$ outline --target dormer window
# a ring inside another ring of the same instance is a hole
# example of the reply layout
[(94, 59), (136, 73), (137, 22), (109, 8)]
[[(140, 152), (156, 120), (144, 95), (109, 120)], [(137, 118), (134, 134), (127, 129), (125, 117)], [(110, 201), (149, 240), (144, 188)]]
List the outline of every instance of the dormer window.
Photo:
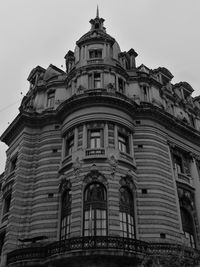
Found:
[(102, 58), (102, 49), (93, 49), (89, 51), (89, 58), (91, 59), (98, 58)]

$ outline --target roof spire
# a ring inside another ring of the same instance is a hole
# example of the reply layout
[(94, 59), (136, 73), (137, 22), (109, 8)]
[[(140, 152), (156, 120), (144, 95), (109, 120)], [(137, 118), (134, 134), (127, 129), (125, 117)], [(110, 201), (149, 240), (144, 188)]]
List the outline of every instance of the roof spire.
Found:
[(97, 7), (96, 18), (99, 18), (99, 8), (97, 4)]

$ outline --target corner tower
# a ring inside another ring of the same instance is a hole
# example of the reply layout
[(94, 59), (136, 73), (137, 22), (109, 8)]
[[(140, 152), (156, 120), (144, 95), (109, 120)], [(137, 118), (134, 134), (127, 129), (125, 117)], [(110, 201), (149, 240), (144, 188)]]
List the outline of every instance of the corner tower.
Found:
[(144, 65), (137, 67), (135, 61), (137, 54), (132, 48), (127, 52), (122, 52), (116, 40), (107, 33), (104, 24), (104, 19), (99, 17), (98, 8), (96, 17), (90, 21), (91, 29), (78, 40), (74, 52), (69, 50), (65, 57), (66, 72), (51, 64), (47, 69), (38, 66), (32, 70), (28, 78), (30, 85), (29, 91), (22, 101), (19, 114), (0, 138), (8, 145), (7, 160), (4, 173), (0, 176), (2, 183), (0, 204), (2, 205), (0, 241), (2, 241), (2, 266), (80, 266), (89, 267), (156, 266), (163, 266), (167, 262), (171, 264), (176, 261), (191, 266), (197, 265), (199, 260), (200, 230), (199, 226), (200, 214), (200, 184), (198, 171), (200, 150), (200, 109), (199, 98), (192, 98), (192, 87), (184, 81), (174, 85), (170, 82), (174, 76), (166, 68), (160, 67), (154, 70), (148, 68)]

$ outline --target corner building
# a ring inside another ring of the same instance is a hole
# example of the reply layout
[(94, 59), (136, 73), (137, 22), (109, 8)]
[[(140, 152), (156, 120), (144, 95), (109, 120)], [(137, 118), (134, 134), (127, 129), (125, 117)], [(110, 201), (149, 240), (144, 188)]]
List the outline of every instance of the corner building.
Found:
[(193, 88), (186, 82), (172, 84), (173, 75), (165, 68), (150, 69), (144, 65), (136, 67), (137, 53), (132, 49), (122, 53), (116, 40), (107, 33), (104, 27), (104, 19), (100, 18), (97, 10), (96, 18), (90, 20), (91, 29), (76, 42), (75, 52), (70, 51), (65, 55), (66, 72), (52, 65), (45, 69), (39, 66), (32, 70), (28, 78), (30, 85), (29, 91), (22, 101), (19, 114), (1, 136), (1, 140), (8, 145), (5, 171), (1, 176), (1, 192), (0, 196), (1, 214), (0, 230), (1, 266), (86, 267), (110, 267), (199, 266), (200, 228), (200, 178), (199, 174), (200, 160), (200, 97), (192, 97)]

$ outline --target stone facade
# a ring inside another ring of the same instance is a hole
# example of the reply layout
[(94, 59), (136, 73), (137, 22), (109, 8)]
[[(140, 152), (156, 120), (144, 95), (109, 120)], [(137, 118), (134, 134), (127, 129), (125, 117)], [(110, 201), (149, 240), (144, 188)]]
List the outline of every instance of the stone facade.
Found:
[(173, 75), (164, 66), (153, 70), (143, 65), (137, 67), (135, 61), (137, 54), (132, 48), (127, 52), (121, 52), (119, 45), (114, 38), (107, 34), (103, 24), (104, 20), (97, 13), (96, 18), (91, 20), (91, 29), (76, 42), (75, 52), (70, 51), (65, 55), (66, 72), (52, 65), (45, 69), (39, 66), (32, 70), (28, 78), (30, 89), (22, 101), (19, 114), (1, 136), (1, 140), (8, 145), (5, 172), (0, 176), (1, 182), (0, 204), (1, 208), (0, 228), (1, 266), (111, 266), (115, 267), (152, 266), (198, 266), (200, 257), (200, 173), (200, 97), (192, 97), (193, 88), (186, 82), (172, 83)]

